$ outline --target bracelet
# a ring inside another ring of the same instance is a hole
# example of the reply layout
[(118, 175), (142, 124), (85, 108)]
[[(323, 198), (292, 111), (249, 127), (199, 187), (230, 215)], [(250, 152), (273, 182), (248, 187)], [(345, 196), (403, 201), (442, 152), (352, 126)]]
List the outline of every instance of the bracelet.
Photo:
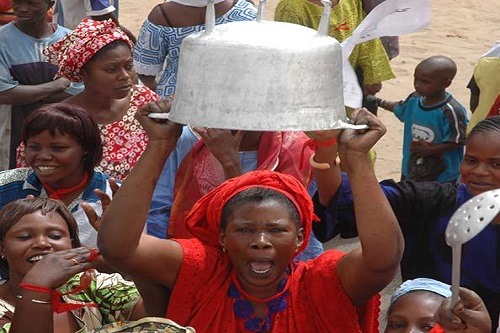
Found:
[(27, 290), (43, 293), (52, 294), (53, 294), (53, 290), (49, 289), (50, 288), (42, 287), (38, 286), (24, 283), (22, 283), (18, 286)]
[[(41, 304), (48, 305), (53, 303), (50, 301), (44, 301), (36, 299), (31, 299), (31, 302), (38, 304)], [(21, 299), (23, 299), (23, 296), (21, 295), (16, 295), (16, 298)]]
[(312, 148), (321, 147), (327, 147), (333, 145), (337, 143), (337, 138), (332, 138), (332, 139), (325, 141), (319, 141), (314, 139), (310, 139), (306, 144), (310, 147)]
[[(310, 163), (311, 167), (322, 170), (325, 170), (330, 169), (331, 165), (328, 163), (319, 163), (315, 161), (315, 153), (313, 153), (310, 158)], [(337, 155), (334, 160), (332, 164), (335, 166), (338, 165), (342, 164), (341, 163), (340, 157)]]
[[(323, 163), (319, 163), (315, 161), (315, 153), (313, 153), (310, 158), (310, 163), (311, 167), (322, 170), (326, 170), (330, 169), (331, 165), (330, 164), (325, 162)], [(332, 164), (335, 166), (340, 164), (341, 162), (339, 156), (337, 155)]]

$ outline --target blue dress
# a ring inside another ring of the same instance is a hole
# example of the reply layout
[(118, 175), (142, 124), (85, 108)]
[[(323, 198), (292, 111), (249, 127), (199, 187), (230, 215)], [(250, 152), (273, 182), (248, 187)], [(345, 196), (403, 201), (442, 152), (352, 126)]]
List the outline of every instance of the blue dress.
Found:
[[(201, 25), (177, 28), (158, 25), (154, 24), (146, 19), (141, 28), (137, 42), (134, 49), (134, 65), (138, 74), (149, 76), (156, 76), (157, 80), (157, 84), (156, 93), (165, 99), (170, 95), (175, 93), (175, 86), (176, 82), (181, 44), (184, 38), (193, 33), (201, 31), (205, 29), (205, 25)], [(246, 0), (238, 0), (228, 12), (216, 19), (216, 24), (221, 24), (236, 21), (251, 21), (256, 19), (257, 12), (254, 5)]]

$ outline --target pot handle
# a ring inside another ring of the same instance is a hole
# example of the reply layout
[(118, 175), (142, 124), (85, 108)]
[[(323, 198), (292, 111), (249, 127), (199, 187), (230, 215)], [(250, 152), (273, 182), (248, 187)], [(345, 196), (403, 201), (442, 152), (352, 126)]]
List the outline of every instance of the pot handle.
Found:
[(214, 0), (208, 0), (206, 9), (205, 22), (205, 33), (203, 34), (211, 34), (215, 26), (215, 9)]
[(266, 19), (266, 13), (265, 9), (266, 5), (266, 0), (260, 0), (259, 2), (257, 16), (257, 20), (258, 22), (263, 21)]
[(318, 31), (317, 36), (323, 37), (328, 36), (329, 29), (330, 25), (330, 18), (331, 8), (332, 2), (329, 0), (321, 0), (324, 6), (320, 22), (318, 27)]

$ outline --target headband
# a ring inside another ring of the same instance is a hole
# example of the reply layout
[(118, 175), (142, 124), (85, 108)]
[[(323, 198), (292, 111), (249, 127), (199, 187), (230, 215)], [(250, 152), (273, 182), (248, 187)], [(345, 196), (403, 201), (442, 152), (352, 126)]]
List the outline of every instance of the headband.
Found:
[(110, 19), (103, 21), (95, 21), (85, 17), (74, 30), (55, 43), (43, 50), (43, 54), (47, 57), (48, 62), (59, 67), (56, 77), (62, 77), (74, 82), (83, 82), (82, 69), (89, 60), (101, 49), (112, 42), (119, 40), (125, 41), (132, 50), (133, 44), (125, 33)]

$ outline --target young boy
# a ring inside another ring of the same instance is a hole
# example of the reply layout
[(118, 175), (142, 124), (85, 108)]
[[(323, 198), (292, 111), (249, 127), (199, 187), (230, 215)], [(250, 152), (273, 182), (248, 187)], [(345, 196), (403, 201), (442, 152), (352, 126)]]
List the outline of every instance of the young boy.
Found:
[(404, 101), (395, 102), (377, 99), (379, 106), (394, 113), (398, 119), (404, 123), (403, 159), (402, 164), (402, 179), (412, 179), (416, 181), (435, 180), (441, 182), (457, 182), (459, 175), (459, 165), (463, 157), (463, 148), (466, 138), (466, 129), (468, 121), (465, 108), (446, 90), (450, 85), (457, 71), (456, 65), (450, 58), (443, 56), (433, 56), (419, 63), (415, 69), (414, 76), (414, 83), (415, 91)]

